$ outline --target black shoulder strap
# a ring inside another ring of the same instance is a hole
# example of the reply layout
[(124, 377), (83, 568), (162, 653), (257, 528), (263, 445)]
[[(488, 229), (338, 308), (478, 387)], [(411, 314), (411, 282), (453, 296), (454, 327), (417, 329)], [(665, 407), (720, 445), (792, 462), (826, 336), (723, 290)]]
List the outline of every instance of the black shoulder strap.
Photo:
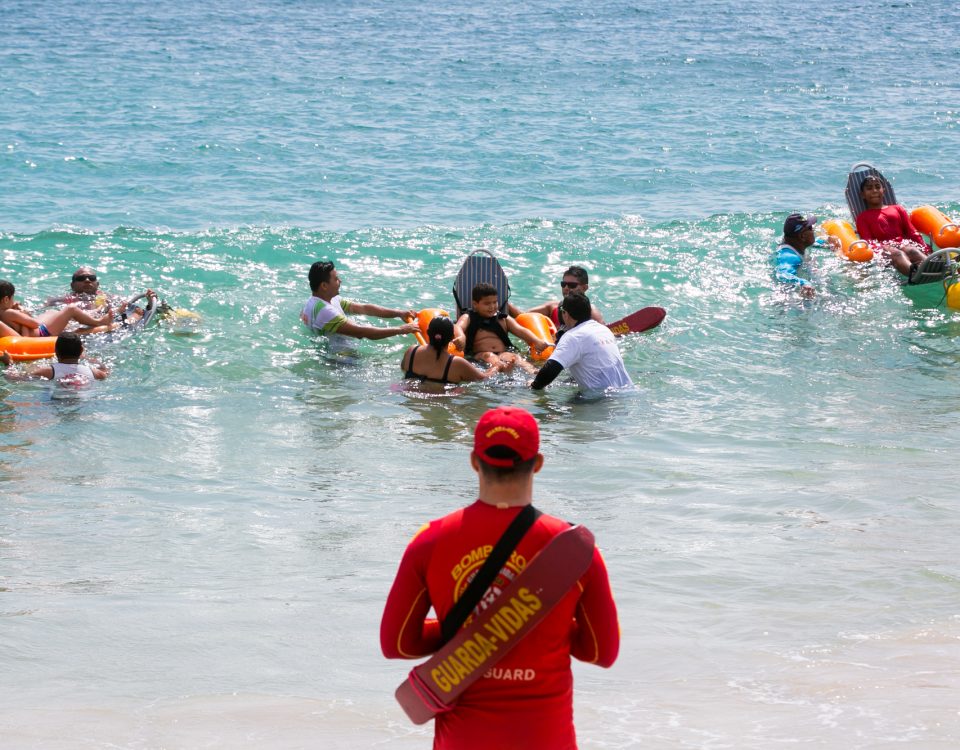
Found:
[(530, 504), (519, 513), (507, 528), (467, 588), (447, 615), (441, 626), (442, 643), (446, 644), (459, 630), (469, 615), (477, 605), (516, 548), (523, 536), (542, 513)]
[(452, 363), (454, 359), (453, 355), (448, 354), (448, 356), (441, 380), (445, 383), (449, 383), (448, 378), (450, 368)]
[(405, 378), (413, 378), (417, 377), (413, 370), (414, 351), (419, 347), (415, 345), (406, 350), (405, 359), (408, 354), (409, 356), (408, 363), (405, 374)]

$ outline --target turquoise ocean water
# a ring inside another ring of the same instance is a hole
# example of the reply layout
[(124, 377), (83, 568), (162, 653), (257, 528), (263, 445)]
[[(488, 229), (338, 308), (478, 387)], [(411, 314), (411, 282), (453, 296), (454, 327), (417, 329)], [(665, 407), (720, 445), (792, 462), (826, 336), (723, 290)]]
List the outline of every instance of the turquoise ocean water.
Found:
[[(377, 637), (382, 604), (404, 545), (420, 523), (475, 497), (468, 456), (473, 422), (490, 405), (521, 404), (541, 419), (546, 465), (537, 482), (538, 506), (591, 527), (605, 553), (622, 617), (622, 657), (610, 671), (575, 665), (577, 724), (582, 748), (956, 747), (960, 740), (960, 568), (957, 563), (960, 317), (906, 298), (889, 270), (851, 266), (813, 250), (818, 298), (805, 304), (773, 288), (768, 257), (789, 211), (847, 218), (841, 190), (850, 164), (865, 159), (883, 170), (908, 208), (927, 202), (960, 216), (960, 20), (949, 2), (826, 3), (748, 2), (443, 3), (331, 2), (0, 2), (0, 272), (29, 306), (63, 291), (75, 266), (93, 264), (106, 289), (130, 294), (146, 287), (203, 317), (201, 332), (183, 336), (160, 324), (125, 342), (89, 344), (115, 371), (85, 399), (57, 399), (43, 383), (0, 384), (0, 748), (426, 748), (431, 729), (410, 726), (391, 695), (411, 665), (381, 659)], [(661, 328), (620, 341), (637, 393), (581, 404), (566, 383), (535, 396), (519, 377), (471, 387), (451, 398), (418, 398), (396, 390), (404, 341), (365, 342), (359, 366), (332, 366), (297, 321), (312, 260), (335, 258), (348, 297), (400, 307), (446, 306), (461, 258), (480, 247), (500, 257), (520, 306), (557, 297), (559, 272), (575, 261), (591, 268), (591, 295), (609, 321), (649, 304), (669, 310)]]

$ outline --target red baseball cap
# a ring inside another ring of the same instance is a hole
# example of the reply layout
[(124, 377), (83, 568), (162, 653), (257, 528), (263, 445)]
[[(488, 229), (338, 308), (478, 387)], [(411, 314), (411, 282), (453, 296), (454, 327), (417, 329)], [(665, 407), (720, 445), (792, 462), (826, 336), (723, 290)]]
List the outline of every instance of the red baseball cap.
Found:
[(487, 411), (478, 421), (475, 431), (474, 451), (478, 458), (490, 465), (500, 467), (511, 467), (515, 465), (515, 459), (487, 455), (490, 449), (499, 446), (511, 449), (518, 455), (520, 461), (527, 461), (535, 457), (539, 451), (539, 428), (534, 416), (522, 408), (512, 407), (499, 407)]

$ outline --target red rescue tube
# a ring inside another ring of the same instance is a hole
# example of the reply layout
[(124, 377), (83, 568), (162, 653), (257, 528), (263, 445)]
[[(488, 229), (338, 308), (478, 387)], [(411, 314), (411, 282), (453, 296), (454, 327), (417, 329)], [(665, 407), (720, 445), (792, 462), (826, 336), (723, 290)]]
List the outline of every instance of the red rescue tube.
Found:
[[(522, 313), (516, 317), (517, 323), (533, 333), (539, 338), (553, 344), (556, 340), (556, 328), (553, 322), (543, 314), (537, 313)], [(554, 352), (554, 347), (550, 346), (538, 353), (531, 347), (530, 354), (531, 358), (537, 361), (545, 361)]]
[(960, 227), (935, 207), (927, 205), (918, 207), (911, 212), (910, 217), (911, 221), (918, 230), (929, 237), (934, 244), (940, 249), (960, 247)]
[(35, 337), (9, 336), (0, 338), (0, 352), (7, 352), (14, 361), (27, 361), (54, 357), (57, 337)]

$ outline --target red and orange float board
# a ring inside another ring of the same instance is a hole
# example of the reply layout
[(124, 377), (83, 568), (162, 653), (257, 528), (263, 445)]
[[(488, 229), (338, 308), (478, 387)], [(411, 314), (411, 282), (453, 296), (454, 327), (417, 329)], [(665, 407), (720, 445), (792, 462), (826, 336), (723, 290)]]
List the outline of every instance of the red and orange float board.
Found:
[(666, 317), (666, 310), (661, 307), (652, 306), (643, 308), (617, 321), (607, 324), (616, 337), (632, 333), (639, 333), (653, 328), (659, 325)]
[(0, 352), (7, 352), (14, 361), (27, 361), (54, 357), (57, 337), (35, 337), (9, 336), (0, 338)]
[(594, 535), (583, 526), (574, 526), (558, 534), (543, 548), (500, 596), (427, 661), (413, 669), (395, 693), (397, 700), (414, 724), (423, 724), (454, 705), (463, 692), (523, 639), (569, 591), (589, 568), (593, 558)]
[(914, 209), (910, 215), (911, 221), (918, 230), (929, 237), (932, 242), (940, 249), (960, 247), (960, 227), (953, 221), (935, 207), (926, 205)]

